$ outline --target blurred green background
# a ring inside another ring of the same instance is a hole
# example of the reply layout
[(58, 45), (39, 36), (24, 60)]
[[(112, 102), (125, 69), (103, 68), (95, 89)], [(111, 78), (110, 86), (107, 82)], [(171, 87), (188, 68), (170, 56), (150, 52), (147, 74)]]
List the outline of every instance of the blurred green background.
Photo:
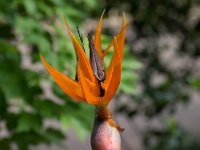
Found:
[[(200, 85), (200, 0), (124, 0), (123, 2), (119, 0), (99, 0), (95, 1), (89, 0), (1, 0), (0, 3), (0, 149), (4, 150), (17, 149), (21, 150), (34, 149), (39, 149), (40, 145), (50, 145), (49, 149), (51, 149), (51, 145), (59, 145), (62, 141), (67, 142), (69, 138), (68, 133), (69, 129), (73, 129), (81, 142), (79, 144), (84, 144), (89, 145), (89, 136), (92, 127), (94, 114), (94, 107), (84, 103), (76, 103), (63, 93), (43, 67), (39, 58), (40, 52), (52, 66), (74, 78), (75, 74), (76, 59), (73, 47), (64, 25), (63, 16), (67, 18), (74, 32), (77, 37), (76, 26), (78, 26), (85, 37), (88, 31), (95, 30), (96, 25), (102, 12), (106, 8), (103, 25), (102, 46), (104, 49), (108, 45), (114, 34), (120, 30), (122, 12), (125, 12), (129, 24), (126, 36), (126, 43), (121, 84), (117, 94), (111, 104), (115, 118), (120, 125), (125, 127), (126, 129), (122, 136), (122, 145), (124, 150), (176, 150), (180, 149), (187, 150), (191, 150), (200, 149), (199, 141), (200, 129), (196, 131), (195, 138), (188, 130), (184, 128), (184, 121), (178, 121), (186, 119), (186, 124), (193, 124), (197, 123), (199, 117), (200, 111), (196, 112), (196, 118), (191, 114), (189, 120), (183, 112), (193, 103), (198, 104)], [(112, 53), (109, 53), (105, 61), (108, 62)], [(66, 145), (63, 149), (69, 149)]]

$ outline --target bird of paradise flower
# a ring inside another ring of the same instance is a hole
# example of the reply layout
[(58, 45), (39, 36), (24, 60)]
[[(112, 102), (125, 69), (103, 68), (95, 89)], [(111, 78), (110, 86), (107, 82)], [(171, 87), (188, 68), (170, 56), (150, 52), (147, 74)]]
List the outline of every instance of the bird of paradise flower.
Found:
[[(124, 50), (124, 46), (126, 26), (126, 22), (125, 15), (123, 15), (121, 29), (119, 33), (114, 37), (106, 49), (102, 52), (101, 41), (101, 27), (102, 25), (103, 13), (100, 19), (95, 33), (94, 40), (91, 33), (88, 34), (89, 47), (90, 51), (90, 58), (87, 57), (81, 36), (79, 35), (81, 38), (82, 44), (79, 43), (75, 37), (69, 25), (65, 18), (65, 24), (71, 39), (74, 46), (77, 57), (77, 80), (74, 80), (60, 72), (47, 63), (42, 54), (40, 57), (45, 67), (49, 73), (53, 78), (60, 88), (68, 95), (73, 99), (82, 102), (86, 102), (90, 104), (95, 105), (97, 109), (97, 114), (98, 118), (106, 120), (110, 126), (116, 128), (119, 132), (124, 131), (113, 119), (110, 111), (108, 105), (112, 98), (115, 94), (119, 86), (121, 77), (122, 65), (123, 56)], [(104, 63), (104, 58), (113, 45), (114, 52), (110, 62), (107, 69), (105, 66)]]

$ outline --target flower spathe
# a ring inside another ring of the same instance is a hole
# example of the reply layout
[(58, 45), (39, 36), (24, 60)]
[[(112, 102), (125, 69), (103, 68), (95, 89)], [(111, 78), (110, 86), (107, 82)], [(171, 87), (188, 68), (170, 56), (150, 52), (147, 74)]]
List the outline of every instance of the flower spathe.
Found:
[(121, 69), (122, 61), (124, 46), (124, 42), (126, 26), (125, 16), (123, 16), (121, 31), (115, 36), (106, 50), (102, 53), (101, 42), (101, 33), (102, 19), (103, 15), (102, 15), (99, 22), (95, 33), (94, 42), (95, 47), (100, 58), (103, 60), (105, 55), (113, 44), (114, 48), (114, 53), (107, 69), (106, 70), (106, 78), (102, 85), (105, 90), (105, 95), (102, 97), (98, 96), (100, 95), (99, 86), (97, 80), (94, 75), (91, 67), (90, 62), (85, 53), (83, 49), (77, 40), (72, 32), (70, 26), (65, 19), (66, 26), (74, 46), (78, 60), (78, 77), (79, 81), (75, 81), (62, 73), (58, 71), (46, 62), (44, 58), (40, 55), (42, 61), (45, 67), (48, 71), (55, 81), (64, 92), (72, 98), (79, 101), (84, 101), (90, 104), (97, 105), (107, 105), (116, 92), (118, 88), (120, 82), (121, 76)]
[[(103, 62), (105, 56), (111, 47), (113, 46), (114, 52), (112, 57), (108, 66), (105, 70), (106, 77), (104, 81), (100, 83), (95, 76), (89, 59), (84, 51), (83, 47), (80, 44), (75, 37), (69, 25), (65, 18), (65, 24), (71, 39), (74, 46), (77, 57), (77, 73), (78, 81), (74, 80), (60, 72), (47, 63), (42, 55), (39, 55), (45, 67), (58, 85), (65, 93), (73, 99), (78, 101), (85, 102), (100, 107), (106, 108), (112, 98), (115, 94), (119, 86), (121, 77), (122, 62), (123, 58), (124, 44), (125, 37), (126, 25), (125, 15), (123, 15), (121, 29), (119, 33), (114, 37), (108, 47), (103, 51), (101, 47), (101, 31), (102, 21), (103, 15), (102, 15), (97, 26), (93, 42), (98, 56)], [(101, 95), (100, 85), (101, 83), (101, 88), (104, 89), (104, 93), (105, 94)]]

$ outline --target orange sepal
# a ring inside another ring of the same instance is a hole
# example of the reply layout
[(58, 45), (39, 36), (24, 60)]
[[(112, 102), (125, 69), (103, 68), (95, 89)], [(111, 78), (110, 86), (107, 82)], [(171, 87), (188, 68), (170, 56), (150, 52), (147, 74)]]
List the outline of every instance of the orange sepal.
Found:
[(98, 54), (100, 57), (102, 54), (101, 39), (101, 33), (102, 21), (105, 10), (104, 10), (99, 21), (95, 34), (94, 40), (94, 44)]
[(80, 101), (85, 101), (85, 98), (83, 96), (82, 90), (78, 82), (75, 81), (61, 73), (55, 69), (50, 65), (48, 64), (42, 55), (40, 55), (40, 57), (45, 67), (49, 73), (53, 78), (60, 88), (68, 95), (72, 98), (77, 100)]
[(120, 49), (119, 54), (122, 62), (123, 59), (124, 49), (125, 36), (126, 28), (126, 21), (125, 14), (123, 14), (122, 25), (120, 33), (116, 36), (118, 36), (117, 41), (119, 49), (119, 51)]
[[(122, 24), (120, 32), (116, 35), (117, 42), (120, 50), (121, 51), (120, 54), (121, 62), (123, 57), (124, 46), (125, 34), (127, 25), (126, 22), (125, 15), (123, 15)], [(102, 61), (106, 55), (112, 46), (113, 46), (114, 39), (114, 37), (108, 46), (104, 51), (101, 56)]]
[(78, 77), (82, 90), (84, 96), (87, 102), (88, 103), (94, 105), (98, 105), (101, 101), (101, 97), (99, 97), (100, 92), (99, 89), (97, 82), (92, 82), (86, 78), (84, 73), (78, 65)]
[(72, 32), (70, 27), (65, 18), (64, 18), (66, 26), (67, 29), (73, 43), (76, 53), (77, 57), (78, 57), (78, 61), (82, 70), (83, 70), (86, 75), (86, 77), (93, 81), (95, 80), (94, 76), (93, 75), (92, 69), (89, 61), (83, 49), (78, 42)]
[(120, 83), (121, 75), (121, 63), (120, 58), (119, 49), (116, 37), (114, 37), (114, 53), (108, 68), (107, 73), (107, 77), (105, 81), (106, 82), (102, 84), (104, 89), (105, 89), (105, 94), (103, 98), (103, 102), (104, 104), (108, 104), (109, 102), (112, 98), (116, 92)]

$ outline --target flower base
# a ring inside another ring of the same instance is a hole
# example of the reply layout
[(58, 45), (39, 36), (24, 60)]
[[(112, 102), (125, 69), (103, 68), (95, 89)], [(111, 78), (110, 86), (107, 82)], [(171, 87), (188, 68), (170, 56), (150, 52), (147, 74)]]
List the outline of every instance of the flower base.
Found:
[[(96, 111), (96, 113), (94, 125), (91, 138), (91, 145), (93, 150), (120, 150), (121, 148), (121, 139), (119, 131), (115, 126), (110, 123), (109, 118), (111, 118), (111, 114), (109, 110), (107, 109), (101, 109), (97, 108)], [(103, 116), (101, 115), (104, 114)]]

